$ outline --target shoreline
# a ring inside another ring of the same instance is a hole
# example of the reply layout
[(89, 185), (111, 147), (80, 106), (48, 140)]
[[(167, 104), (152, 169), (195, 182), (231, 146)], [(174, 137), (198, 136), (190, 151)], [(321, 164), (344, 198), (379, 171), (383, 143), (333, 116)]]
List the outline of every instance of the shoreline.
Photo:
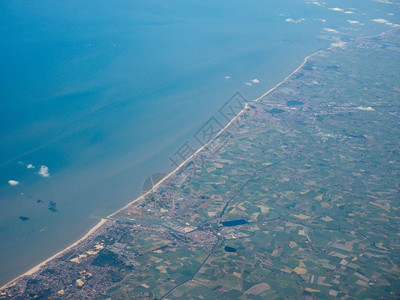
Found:
[(322, 50), (319, 51), (305, 57), (303, 63), (298, 67), (290, 74), (275, 86), (269, 90), (259, 97), (254, 100), (254, 102), (258, 102), (263, 98), (278, 88), (283, 84), (287, 82), (291, 77), (304, 67), (304, 66), (308, 61), (311, 58), (317, 55), (330, 49), (332, 48), (330, 46), (329, 48)]
[[(141, 200), (149, 194), (153, 192), (163, 183), (176, 173), (199, 153), (211, 143), (219, 136), (236, 120), (244, 113), (249, 106), (248, 101), (242, 110), (223, 128), (207, 143), (203, 145), (177, 167), (158, 182), (148, 191), (130, 202), (126, 205), (104, 218), (90, 229), (85, 235), (64, 249), (53, 255), (37, 265), (0, 287), (0, 291), (10, 287), (16, 284), (18, 280), (25, 276), (31, 275), (37, 272), (42, 267), (52, 260), (58, 257), (69, 250), (85, 240), (94, 233), (94, 232), (108, 221), (112, 220), (113, 216), (135, 203)], [(301, 65), (276, 85), (259, 97), (253, 100), (252, 102), (259, 102), (263, 98), (278, 88), (288, 80), (295, 74), (302, 69), (309, 59), (331, 48), (328, 48), (314, 53), (304, 58), (304, 60)]]
[(21, 278), (25, 276), (28, 276), (33, 274), (40, 270), (41, 267), (47, 264), (47, 263), (61, 255), (77, 245), (88, 238), (90, 236), (99, 228), (108, 221), (104, 218), (94, 226), (83, 236), (79, 239), (68, 246), (64, 249), (53, 255), (29, 270), (15, 278), (1, 287), (0, 291), (4, 289), (12, 286)]

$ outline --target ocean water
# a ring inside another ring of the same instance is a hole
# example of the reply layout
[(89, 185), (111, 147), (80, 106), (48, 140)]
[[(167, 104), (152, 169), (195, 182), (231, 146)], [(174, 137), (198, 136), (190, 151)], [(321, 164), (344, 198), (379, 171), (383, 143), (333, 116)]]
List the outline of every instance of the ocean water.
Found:
[[(0, 241), (0, 283), (4, 283), (34, 266), (79, 238), (101, 218), (120, 208), (141, 194), (142, 186), (148, 176), (160, 172), (167, 173), (173, 169), (169, 157), (180, 159), (174, 154), (188, 140), (193, 148), (199, 147), (192, 137), (209, 118), (218, 114), (218, 109), (236, 92), (240, 92), (248, 101), (258, 97), (278, 83), (302, 63), (305, 56), (356, 37), (372, 35), (395, 28), (400, 21), (399, 1), (348, 0), (310, 1), (299, 0), (169, 1), (102, 1), (93, 2), (71, 1), (5, 1), (0, 2)], [(9, 185), (9, 180), (19, 181), (18, 185)], [(21, 216), (30, 218), (22, 222)]]

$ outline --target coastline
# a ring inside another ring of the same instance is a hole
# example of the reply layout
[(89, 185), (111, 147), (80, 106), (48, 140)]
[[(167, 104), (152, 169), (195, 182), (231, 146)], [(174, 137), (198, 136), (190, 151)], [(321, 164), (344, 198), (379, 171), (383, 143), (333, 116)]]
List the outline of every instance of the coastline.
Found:
[(64, 249), (55, 254), (50, 257), (29, 270), (15, 278), (1, 287), (0, 291), (13, 285), (21, 278), (25, 276), (31, 275), (40, 270), (41, 267), (45, 265), (50, 261), (56, 258), (69, 250), (88, 238), (91, 235), (99, 228), (108, 221), (106, 220), (108, 219), (101, 219), (101, 221), (99, 222), (93, 227), (82, 237), (68, 246)]
[(0, 286), (0, 291), (7, 288), (13, 286), (20, 279), (25, 276), (28, 276), (33, 274), (40, 270), (41, 267), (45, 265), (52, 260), (58, 257), (69, 250), (85, 240), (91, 235), (99, 228), (108, 221), (112, 219), (113, 216), (135, 203), (141, 200), (149, 194), (153, 192), (163, 183), (178, 171), (191, 160), (200, 152), (205, 148), (211, 143), (231, 125), (248, 107), (248, 103), (246, 103), (243, 109), (222, 129), (218, 132), (216, 136), (207, 143), (201, 147), (196, 151), (176, 168), (168, 174), (161, 180), (154, 185), (149, 191), (130, 202), (128, 204), (104, 218), (93, 227), (81, 238), (57, 253), (20, 275), (15, 278), (1, 287)]
[(211, 143), (230, 126), (248, 107), (248, 103), (246, 103), (244, 107), (226, 126), (218, 132), (216, 136), (197, 150), (177, 167), (163, 178), (163, 179), (158, 182), (148, 191), (144, 194), (140, 196), (126, 205), (120, 209), (107, 216), (106, 219), (110, 219), (116, 214), (125, 209), (134, 203), (135, 203), (141, 200), (149, 194), (153, 192), (163, 183), (173, 175), (177, 172), (186, 164), (191, 160), (200, 152), (205, 148)]
[[(308, 61), (308, 60), (317, 55), (338, 47), (330, 45), (332, 46), (329, 47), (318, 51), (305, 57), (303, 63), (298, 67), (290, 74), (280, 82), (272, 88), (259, 97), (252, 101), (257, 102), (258, 102), (263, 98), (278, 88), (283, 84), (287, 82), (290, 78), (304, 67), (304, 66)], [(382, 36), (388, 33), (390, 33), (396, 31), (396, 29), (394, 29), (390, 30), (384, 31), (375, 35), (360, 37), (356, 38), (353, 42), (354, 42), (360, 39), (369, 39)]]
[[(52, 260), (58, 257), (69, 250), (85, 240), (95, 232), (99, 228), (108, 221), (112, 220), (113, 216), (135, 203), (141, 200), (154, 191), (162, 184), (181, 169), (184, 166), (194, 158), (199, 153), (210, 144), (218, 137), (236, 120), (244, 113), (249, 106), (247, 102), (243, 109), (223, 128), (218, 132), (216, 136), (197, 150), (177, 167), (158, 182), (148, 191), (121, 208), (104, 218), (89, 230), (85, 235), (62, 250), (22, 274), (0, 287), (0, 291), (1, 291), (16, 284), (18, 280), (25, 276), (31, 275), (37, 272), (42, 267)], [(309, 59), (331, 48), (328, 48), (314, 53), (304, 58), (304, 60), (301, 65), (297, 68), (285, 78), (272, 88), (259, 97), (253, 100), (253, 102), (259, 102), (263, 98), (278, 88), (288, 80), (295, 74), (302, 69)]]
[(314, 53), (304, 58), (304, 60), (302, 64), (298, 67), (290, 74), (275, 86), (269, 90), (259, 97), (254, 100), (254, 102), (258, 102), (263, 98), (278, 88), (283, 84), (288, 81), (291, 77), (304, 67), (304, 66), (308, 61), (311, 58), (317, 55), (330, 49), (332, 47), (325, 49)]

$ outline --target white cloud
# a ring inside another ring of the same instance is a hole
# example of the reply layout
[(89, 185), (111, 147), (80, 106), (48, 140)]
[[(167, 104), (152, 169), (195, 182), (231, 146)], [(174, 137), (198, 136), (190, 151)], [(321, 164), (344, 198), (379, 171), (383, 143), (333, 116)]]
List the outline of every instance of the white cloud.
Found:
[(17, 162), (17, 163), (22, 166), (26, 167), (28, 169), (33, 169), (36, 167), (32, 164), (25, 164), (24, 162), (20, 161)]
[(305, 3), (308, 4), (313, 4), (318, 6), (322, 6), (322, 3), (321, 3), (317, 1), (309, 1)]
[(375, 0), (375, 2), (383, 3), (388, 4), (392, 4), (394, 3), (388, 0)]
[(14, 180), (9, 180), (8, 183), (9, 185), (14, 186), (18, 185), (20, 183), (18, 181)]
[(339, 32), (337, 30), (330, 28), (324, 28), (325, 31), (332, 33), (338, 34)]
[(354, 14), (354, 12), (352, 11), (345, 11), (344, 14)]
[(248, 82), (244, 83), (248, 86), (252, 86), (252, 83)]
[(344, 9), (336, 7), (334, 8), (329, 8), (329, 10), (340, 12), (343, 12), (344, 10)]
[(302, 18), (295, 20), (291, 18), (289, 18), (285, 19), (286, 22), (295, 23), (300, 23), (306, 20), (304, 19), (306, 18)]
[(340, 40), (336, 42), (331, 44), (331, 47), (336, 47), (341, 48), (345, 47), (346, 43), (342, 41), (341, 42)]
[(358, 22), (360, 21), (354, 20), (347, 20), (348, 23), (353, 24), (363, 25), (365, 24)]
[(326, 21), (326, 19), (319, 19), (319, 21), (321, 21), (323, 23), (327, 22)]
[(260, 81), (259, 80), (255, 78), (256, 79), (251, 80), (253, 83), (258, 84)]
[(371, 107), (364, 107), (360, 106), (356, 108), (359, 110), (366, 111), (375, 111), (375, 109)]
[(227, 80), (231, 79), (231, 77), (229, 76), (225, 76), (226, 81)]
[(371, 20), (373, 21), (373, 22), (385, 24), (389, 22), (388, 20), (380, 18), (376, 19)]
[(50, 176), (49, 169), (47, 166), (43, 165), (40, 168), (40, 169), (38, 173), (40, 176), (44, 177), (48, 177)]
[(393, 27), (398, 28), (396, 27), (400, 27), (400, 25), (398, 24), (396, 24), (392, 23), (385, 19), (379, 18), (378, 19), (374, 19), (371, 21), (378, 23), (387, 25)]
[(387, 13), (388, 16), (394, 16), (394, 13)]

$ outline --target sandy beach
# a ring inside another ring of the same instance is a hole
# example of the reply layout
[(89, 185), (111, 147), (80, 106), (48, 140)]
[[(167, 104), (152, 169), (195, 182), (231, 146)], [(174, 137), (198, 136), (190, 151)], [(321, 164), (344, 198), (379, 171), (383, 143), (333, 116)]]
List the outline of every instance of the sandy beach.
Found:
[[(210, 144), (219, 136), (235, 121), (247, 110), (249, 106), (247, 102), (243, 109), (222, 129), (218, 132), (216, 136), (207, 143), (201, 147), (196, 151), (176, 168), (157, 183), (148, 191), (144, 194), (135, 199), (129, 203), (125, 206), (103, 219), (87, 232), (84, 236), (67, 247), (61, 251), (55, 254), (31, 269), (17, 277), (0, 288), (2, 290), (13, 285), (21, 278), (28, 275), (31, 275), (40, 270), (40, 268), (47, 264), (50, 261), (58, 257), (69, 250), (77, 245), (86, 239), (110, 219), (118, 213), (135, 203), (141, 200), (149, 194), (153, 192), (161, 185), (190, 161), (199, 153)], [(322, 50), (317, 52), (306, 57), (301, 65), (297, 68), (283, 80), (276, 85), (261, 96), (253, 100), (253, 102), (257, 102), (270, 93), (279, 87), (283, 84), (302, 68), (307, 62), (310, 58), (324, 51)]]
[(135, 199), (117, 211), (111, 214), (107, 217), (103, 219), (87, 232), (84, 236), (67, 247), (59, 252), (55, 254), (26, 272), (20, 275), (0, 288), (2, 290), (13, 285), (21, 278), (25, 276), (31, 275), (40, 270), (41, 267), (45, 265), (50, 261), (58, 257), (64, 253), (71, 249), (86, 239), (92, 234), (99, 228), (115, 215), (133, 204), (141, 200), (149, 194), (153, 192), (163, 183), (182, 168), (186, 164), (194, 158), (194, 157), (211, 143), (221, 134), (248, 108), (248, 104), (246, 103), (243, 109), (222, 129), (218, 132), (216, 136), (207, 143), (201, 147), (183, 162), (175, 169), (164, 177), (164, 178), (157, 183), (148, 191), (144, 194)]
[(258, 102), (263, 98), (278, 88), (288, 80), (301, 69), (302, 69), (309, 59), (327, 50), (321, 50), (317, 52), (310, 55), (306, 57), (305, 58), (302, 64), (297, 68), (283, 80), (275, 86), (262, 95), (258, 98), (254, 100), (254, 102)]
[(41, 267), (45, 265), (50, 261), (56, 258), (66, 252), (80, 243), (86, 239), (91, 235), (99, 228), (108, 221), (106, 220), (108, 219), (103, 219), (93, 227), (82, 237), (64, 249), (50, 257), (44, 261), (22, 274), (17, 277), (0, 288), (0, 290), (2, 290), (13, 285), (21, 278), (25, 276), (31, 275), (40, 270)]
[(163, 183), (182, 168), (182, 167), (190, 161), (200, 152), (210, 144), (221, 134), (242, 114), (248, 108), (248, 104), (246, 103), (244, 107), (226, 126), (218, 132), (216, 136), (213, 138), (207, 143), (201, 147), (196, 151), (189, 157), (184, 161), (175, 169), (164, 177), (163, 179), (158, 182), (148, 191), (144, 194), (132, 201), (122, 208), (108, 216), (108, 220), (121, 211), (125, 209), (134, 203), (139, 201), (141, 200), (149, 194), (153, 192)]

